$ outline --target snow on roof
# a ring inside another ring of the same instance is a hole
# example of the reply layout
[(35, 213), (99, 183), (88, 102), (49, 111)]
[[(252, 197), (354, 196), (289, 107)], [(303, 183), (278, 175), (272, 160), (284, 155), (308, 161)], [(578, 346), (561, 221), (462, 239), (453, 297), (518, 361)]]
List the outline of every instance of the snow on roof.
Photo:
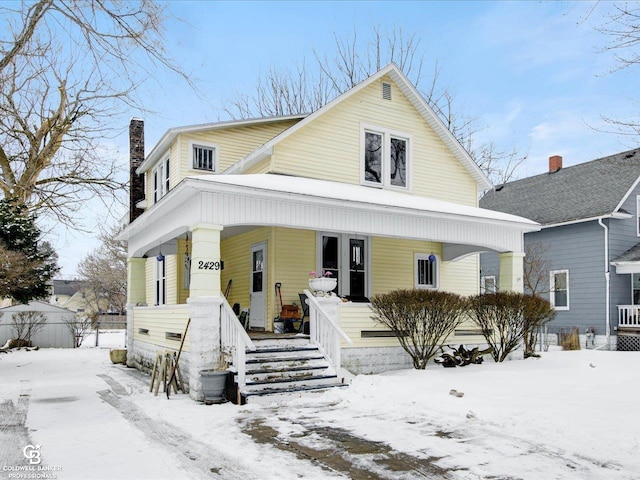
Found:
[(524, 224), (537, 229), (538, 223), (525, 218), (504, 213), (401, 192), (366, 186), (284, 175), (270, 174), (248, 174), (236, 175), (206, 175), (192, 176), (188, 178), (213, 184), (223, 184), (275, 192), (296, 194), (328, 199), (369, 204), (381, 207), (395, 207), (421, 211), (452, 215), (472, 217), (482, 219)]

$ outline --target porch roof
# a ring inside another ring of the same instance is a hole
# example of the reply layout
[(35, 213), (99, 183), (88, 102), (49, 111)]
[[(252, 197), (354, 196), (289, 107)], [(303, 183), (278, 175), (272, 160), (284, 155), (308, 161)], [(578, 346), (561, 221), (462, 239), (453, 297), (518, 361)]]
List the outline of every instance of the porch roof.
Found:
[(610, 263), (616, 267), (616, 273), (621, 274), (636, 273), (640, 273), (640, 242), (620, 255)]
[(238, 228), (261, 225), (286, 227), (436, 241), (445, 243), (444, 259), (452, 260), (470, 253), (489, 250), (523, 252), (522, 236), (526, 232), (539, 230), (539, 224), (530, 220), (505, 213), (382, 189), (307, 178), (268, 174), (206, 175), (187, 177), (164, 197), (129, 226), (120, 238), (129, 240), (129, 256), (142, 256), (161, 243), (165, 252), (170, 252), (164, 245), (188, 231), (193, 225), (204, 223), (220, 225), (231, 235)]

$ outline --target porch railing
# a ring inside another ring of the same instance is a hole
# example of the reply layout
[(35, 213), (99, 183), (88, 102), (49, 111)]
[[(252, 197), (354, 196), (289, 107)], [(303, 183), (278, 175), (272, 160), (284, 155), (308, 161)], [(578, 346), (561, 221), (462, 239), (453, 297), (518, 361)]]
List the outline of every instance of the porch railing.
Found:
[(310, 340), (314, 344), (324, 353), (334, 369), (336, 373), (339, 373), (341, 365), (341, 339), (350, 344), (354, 343), (337, 323), (330, 316), (322, 307), (315, 297), (306, 288), (304, 291), (309, 303), (310, 329)]
[(635, 328), (640, 329), (640, 305), (618, 305), (618, 327)]
[(220, 322), (221, 330), (220, 334), (222, 351), (221, 354), (230, 353), (232, 357), (232, 364), (236, 368), (238, 391), (238, 398), (242, 389), (246, 384), (246, 349), (253, 351), (257, 349), (225, 298), (223, 298), (223, 302), (221, 306)]

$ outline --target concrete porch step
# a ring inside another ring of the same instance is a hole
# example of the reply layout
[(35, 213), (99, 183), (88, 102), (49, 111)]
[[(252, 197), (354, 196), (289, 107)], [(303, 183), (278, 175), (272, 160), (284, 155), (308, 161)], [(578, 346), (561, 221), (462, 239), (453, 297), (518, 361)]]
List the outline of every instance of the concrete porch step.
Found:
[(295, 360), (309, 360), (313, 359), (324, 358), (322, 354), (319, 352), (318, 348), (310, 345), (287, 348), (286, 347), (261, 349), (250, 352), (246, 352), (246, 362), (248, 365), (253, 364), (257, 364), (265, 362), (283, 362)]
[(331, 383), (337, 379), (336, 374), (317, 374), (305, 372), (301, 372), (301, 375), (288, 375), (273, 377), (267, 377), (256, 380), (247, 380), (246, 385), (247, 390), (253, 387), (268, 385), (274, 388), (279, 388), (275, 386), (279, 384), (288, 386), (298, 383), (308, 385)]
[(283, 365), (282, 363), (276, 362), (272, 364), (260, 363), (262, 364), (255, 364), (255, 368), (248, 368), (246, 371), (246, 375), (252, 375), (269, 374), (285, 372), (293, 372), (313, 370), (322, 370), (327, 368), (326, 363), (319, 360), (315, 360), (311, 361), (293, 361)]
[(250, 391), (242, 392), (243, 403), (255, 403), (259, 404), (264, 403), (270, 403), (280, 401), (286, 401), (294, 395), (298, 395), (314, 393), (322, 393), (334, 388), (348, 387), (348, 385), (343, 383), (336, 383), (328, 385), (314, 385), (308, 386), (299, 385), (284, 389), (265, 389), (258, 391)]
[[(281, 397), (295, 393), (300, 394), (307, 392), (317, 392), (344, 385), (335, 373), (329, 362), (317, 346), (310, 344), (308, 335), (265, 335), (251, 337), (257, 350), (246, 352), (245, 359), (246, 376), (245, 383), (240, 392), (241, 402), (246, 403), (250, 398), (252, 402), (257, 398), (272, 399), (276, 396)], [(237, 374), (235, 383), (237, 389)]]

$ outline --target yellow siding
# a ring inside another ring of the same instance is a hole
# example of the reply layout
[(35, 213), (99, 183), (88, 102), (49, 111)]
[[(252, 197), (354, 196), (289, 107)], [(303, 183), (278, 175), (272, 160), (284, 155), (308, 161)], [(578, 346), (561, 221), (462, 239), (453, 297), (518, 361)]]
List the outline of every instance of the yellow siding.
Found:
[[(373, 278), (372, 293), (384, 293), (397, 289), (410, 289), (415, 287), (414, 271), (415, 265), (414, 254), (433, 254), (441, 256), (441, 244), (434, 242), (427, 242), (379, 237), (373, 237), (372, 242), (372, 268)], [(478, 265), (478, 255), (473, 255), (454, 262), (440, 262), (439, 269), (439, 290), (454, 292), (461, 295), (475, 295), (479, 290)]]
[(182, 239), (178, 239), (178, 254), (176, 262), (177, 276), (177, 289), (178, 301), (177, 303), (181, 304), (185, 304), (189, 295), (189, 290), (184, 287), (185, 283), (184, 274), (183, 262), (186, 249), (186, 242)]
[(190, 146), (192, 141), (197, 143), (201, 142), (206, 145), (211, 144), (217, 147), (218, 163), (218, 172), (223, 171), (286, 129), (295, 124), (296, 120), (286, 121), (216, 130), (191, 134), (186, 134), (179, 136), (180, 160), (180, 170), (181, 178), (190, 175), (199, 175), (207, 172), (192, 169), (192, 160)]
[[(476, 184), (468, 172), (453, 155), (388, 77), (373, 83), (336, 106), (275, 146), (272, 164), (273, 172), (290, 174), (356, 184), (360, 184), (361, 144), (362, 126), (380, 127), (411, 135), (411, 193), (473, 206), (477, 205)], [(392, 83), (392, 101), (381, 99), (381, 85), (382, 81)]]
[(400, 345), (398, 340), (395, 336), (387, 337), (361, 338), (361, 331), (389, 331), (387, 328), (375, 322), (372, 317), (372, 312), (368, 304), (349, 303), (340, 305), (340, 323), (341, 327), (354, 343), (350, 345), (345, 342), (342, 343), (342, 348), (373, 347), (394, 347)]
[[(147, 342), (165, 348), (178, 350), (180, 346), (180, 340), (170, 340), (166, 338), (166, 333), (169, 332), (184, 335), (187, 320), (189, 317), (189, 305), (175, 305), (169, 307), (165, 306), (161, 307), (138, 307), (134, 308), (134, 315), (133, 325), (134, 339), (137, 341)], [(184, 342), (183, 351), (189, 351), (189, 339), (188, 334)], [(146, 329), (149, 333), (140, 333), (140, 329)]]
[[(272, 250), (272, 255), (275, 267), (275, 282), (283, 283), (281, 288), (283, 303), (288, 304), (296, 303), (300, 307), (299, 293), (308, 288), (309, 272), (315, 269), (316, 261), (316, 232), (309, 230), (300, 230), (281, 228), (275, 228), (275, 246)], [(276, 312), (280, 310), (279, 299), (276, 299)]]
[[(372, 272), (373, 276), (372, 287), (372, 294), (383, 293), (398, 289), (410, 289), (415, 287), (414, 274), (414, 253), (441, 255), (441, 244), (433, 242), (427, 242), (379, 237), (373, 237), (372, 242)], [(447, 268), (441, 263), (441, 271)]]
[[(398, 340), (395, 336), (387, 337), (372, 337), (362, 338), (362, 331), (382, 331), (389, 332), (388, 328), (376, 322), (373, 318), (373, 314), (368, 304), (359, 304), (345, 303), (340, 306), (340, 323), (341, 327), (354, 343), (350, 345), (342, 341), (342, 348), (375, 347), (388, 347), (401, 346)], [(471, 335), (459, 336), (452, 335), (443, 343), (466, 344), (484, 344), (485, 340), (481, 335), (469, 336)], [(456, 330), (462, 330), (466, 329), (477, 330), (477, 326), (474, 325), (471, 320), (467, 320)]]
[(174, 305), (178, 303), (177, 265), (177, 255), (166, 255), (165, 259), (166, 273), (166, 295), (165, 304), (170, 305)]
[(455, 292), (460, 295), (467, 296), (474, 295), (479, 293), (479, 256), (475, 254), (453, 262), (443, 262), (440, 274), (440, 290)]
[(242, 308), (248, 308), (250, 304), (249, 294), (250, 284), (250, 258), (251, 246), (263, 242), (267, 242), (267, 329), (273, 329), (272, 321), (280, 312), (280, 301), (275, 294), (275, 283), (280, 281), (284, 305), (295, 303), (300, 306), (298, 294), (308, 287), (308, 273), (315, 268), (316, 240), (316, 233), (312, 231), (281, 228), (269, 228), (263, 227), (223, 240), (221, 245), (222, 257), (225, 263), (225, 268), (222, 273), (223, 289), (232, 280), (230, 294), (228, 300), (230, 304), (239, 303)]
[[(181, 178), (178, 166), (178, 149), (176, 143), (170, 147), (168, 154), (170, 159), (170, 164), (169, 168), (170, 172), (169, 183), (169, 188), (172, 189), (176, 186)], [(147, 203), (147, 208), (150, 208), (153, 204), (154, 180), (153, 178), (154, 168), (150, 168), (145, 174), (145, 196)], [(161, 157), (161, 161), (165, 161), (167, 157), (166, 154)]]
[[(178, 303), (186, 303), (184, 302), (179, 302), (177, 263), (178, 257), (175, 255), (165, 255), (166, 273), (166, 296), (165, 301), (166, 305), (174, 305)], [(156, 257), (148, 258), (145, 266), (146, 284), (146, 303), (152, 306), (155, 302), (155, 293)]]
[(249, 292), (250, 288), (251, 246), (263, 242), (267, 242), (267, 279), (266, 283), (267, 293), (267, 320), (273, 317), (272, 303), (273, 299), (272, 285), (273, 269), (271, 250), (272, 242), (272, 228), (262, 227), (222, 240), (221, 245), (221, 257), (225, 264), (221, 276), (221, 286), (223, 293), (230, 279), (232, 283), (228, 300), (229, 304), (239, 303), (242, 308), (249, 308), (250, 304)]
[(269, 173), (271, 169), (271, 157), (268, 157), (252, 167), (246, 170), (245, 174), (260, 174)]

